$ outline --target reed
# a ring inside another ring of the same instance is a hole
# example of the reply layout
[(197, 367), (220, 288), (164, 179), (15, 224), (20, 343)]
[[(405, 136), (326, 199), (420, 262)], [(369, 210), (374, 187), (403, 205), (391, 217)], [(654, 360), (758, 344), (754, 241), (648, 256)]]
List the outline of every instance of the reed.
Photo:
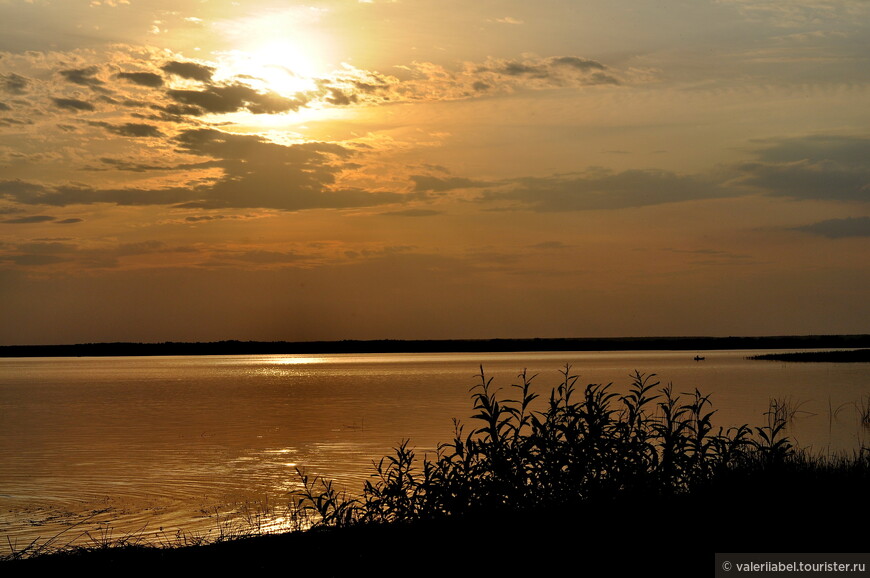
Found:
[(865, 394), (862, 398), (855, 403), (855, 407), (859, 423), (866, 428), (870, 428), (870, 394)]
[(782, 471), (792, 466), (807, 467), (807, 456), (796, 449), (786, 430), (789, 423), (802, 413), (801, 404), (786, 400), (771, 400), (764, 425), (714, 429), (711, 397), (697, 390), (678, 395), (671, 384), (662, 387), (655, 375), (635, 372), (627, 394), (621, 396), (612, 391), (612, 384), (590, 384), (581, 388), (569, 365), (561, 371), (561, 380), (542, 401), (532, 388), (534, 377), (523, 371), (507, 393), (497, 388), (481, 367), (471, 391), (474, 425), (467, 434), (464, 424), (454, 419), (454, 440), (440, 445), (434, 456), (424, 456), (420, 465), (407, 440), (394, 449), (396, 454), (380, 459), (360, 498), (341, 501), (328, 481), (303, 479), (303, 490), (296, 496), (300, 507), (320, 517), (317, 524), (329, 526), (435, 519), (463, 514), (576, 507), (582, 504), (620, 499), (657, 500), (689, 494), (746, 473)]

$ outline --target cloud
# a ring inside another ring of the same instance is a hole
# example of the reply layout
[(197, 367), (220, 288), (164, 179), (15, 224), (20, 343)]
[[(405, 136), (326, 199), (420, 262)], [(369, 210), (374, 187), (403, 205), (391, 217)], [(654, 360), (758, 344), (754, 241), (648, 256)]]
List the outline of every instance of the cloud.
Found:
[(283, 264), (297, 262), (305, 257), (298, 254), (289, 252), (277, 252), (273, 251), (257, 250), (234, 254), (229, 257), (233, 260), (237, 260), (249, 263), (262, 264)]
[(16, 95), (26, 95), (30, 80), (13, 72), (8, 74), (0, 74), (0, 87), (5, 92)]
[[(4, 252), (0, 256), (0, 261), (6, 260), (21, 266), (41, 266), (62, 263), (76, 263), (77, 267), (98, 268), (112, 268), (121, 265), (123, 258), (172, 253), (197, 253), (196, 249), (184, 246), (171, 246), (160, 240), (148, 240), (114, 245), (101, 243), (92, 247), (83, 247), (62, 239), (0, 245)], [(78, 222), (82, 219), (66, 219), (57, 223)]]
[(231, 135), (212, 129), (197, 129), (184, 132), (177, 140), (181, 149), (189, 153), (221, 159), (215, 164), (224, 169), (225, 177), (211, 187), (204, 203), (191, 206), (244, 208), (255, 207), (294, 210), (313, 208), (338, 208), (368, 206), (402, 201), (403, 195), (387, 192), (371, 193), (356, 189), (334, 189), (335, 174), (342, 170), (341, 162), (355, 153), (337, 144), (313, 142), (288, 146), (272, 143), (252, 135)]
[[(87, 88), (99, 94), (94, 99), (75, 93), (61, 94), (53, 98), (40, 94), (50, 104), (64, 111), (106, 113), (104, 121), (123, 128), (122, 136), (156, 136), (155, 130), (112, 122), (110, 115), (118, 116), (123, 109), (136, 109), (125, 113), (145, 120), (183, 124), (199, 121), (195, 117), (243, 112), (259, 115), (271, 115), (295, 112), (307, 107), (375, 106), (394, 103), (460, 100), (512, 93), (519, 91), (557, 89), (619, 83), (618, 73), (598, 61), (571, 55), (548, 58), (490, 59), (482, 63), (467, 62), (450, 68), (427, 62), (417, 62), (395, 68), (397, 76), (342, 65), (341, 69), (312, 80), (314, 88), (287, 95), (271, 90), (265, 80), (241, 74), (218, 81), (213, 79), (219, 67), (203, 62), (172, 60), (160, 62), (161, 56), (153, 53), (147, 56), (120, 51), (111, 55), (106, 62), (95, 62), (92, 54), (66, 60), (48, 60), (31, 67), (41, 75), (37, 81), (12, 73), (4, 74), (0, 86), (8, 94), (23, 95), (35, 87), (49, 86), (52, 74), (68, 85)], [(70, 60), (82, 65), (69, 66)], [(155, 90), (142, 92), (138, 87)], [(3, 104), (13, 105), (7, 98)]]
[(66, 206), (78, 204), (110, 203), (120, 205), (168, 205), (190, 200), (194, 192), (189, 189), (181, 187), (161, 189), (140, 189), (136, 188), (116, 189), (99, 189), (81, 184), (65, 185), (51, 187), (32, 183), (22, 183), (17, 181), (0, 182), (0, 196), (24, 204), (42, 204), (56, 206)]
[(819, 26), (829, 22), (844, 22), (859, 21), (868, 14), (867, 4), (861, 0), (839, 0), (833, 1), (821, 0), (792, 0), (788, 2), (748, 0), (717, 0), (721, 3), (734, 5), (740, 14), (753, 23), (767, 23), (777, 27), (786, 28), (792, 28), (808, 26)]
[(409, 177), (414, 183), (414, 190), (417, 192), (443, 192), (456, 189), (463, 188), (481, 187), (487, 185), (487, 183), (460, 177), (446, 177), (444, 178), (426, 175), (413, 175)]
[(155, 165), (134, 162), (118, 159), (105, 157), (100, 158), (100, 162), (116, 170), (135, 172), (160, 171), (168, 171), (177, 168), (173, 166)]
[[(210, 113), (217, 114), (237, 112), (245, 109), (254, 114), (274, 114), (297, 110), (304, 105), (304, 101), (286, 98), (272, 91), (260, 92), (246, 85), (236, 83), (222, 86), (210, 86), (203, 90), (170, 90), (166, 92), (170, 98), (181, 104), (196, 107), (200, 114)], [(190, 108), (188, 114), (195, 110)]]
[(0, 118), (0, 125), (9, 126), (15, 126), (30, 125), (34, 124), (34, 120), (28, 119), (22, 120), (10, 118)]
[(137, 123), (126, 123), (122, 125), (114, 125), (104, 122), (89, 122), (93, 126), (98, 126), (103, 128), (112, 133), (122, 136), (138, 138), (147, 137), (160, 137), (164, 135), (157, 127), (149, 124)]
[(24, 255), (13, 255), (0, 258), (14, 263), (21, 266), (41, 266), (55, 264), (71, 260), (66, 257), (62, 257), (54, 255), (42, 254), (26, 254)]
[(58, 108), (75, 111), (94, 111), (95, 109), (94, 105), (88, 102), (77, 99), (67, 98), (52, 98), (52, 100)]
[(162, 86), (164, 82), (163, 77), (155, 73), (143, 72), (121, 72), (116, 75), (118, 78), (132, 82), (141, 86), (154, 87), (154, 88)]
[(870, 217), (856, 217), (852, 218), (832, 219), (794, 228), (793, 230), (800, 231), (823, 236), (831, 239), (835, 239), (853, 237), (870, 237)]
[(380, 213), (385, 216), (412, 217), (428, 217), (443, 214), (443, 211), (428, 209), (408, 209), (404, 210)]
[(506, 201), (516, 204), (516, 208), (529, 209), (540, 212), (563, 211), (609, 210), (721, 197), (733, 194), (714, 183), (693, 175), (681, 175), (668, 171), (647, 169), (616, 172), (603, 169), (592, 169), (575, 176), (532, 177), (516, 179), (507, 183), (506, 190), (492, 190), (482, 194), (480, 201)]
[(739, 172), (738, 183), (769, 195), (801, 199), (848, 201), (870, 201), (870, 137), (814, 135), (806, 137), (759, 141), (763, 146), (756, 153), (757, 161), (744, 163), (736, 167)]
[(562, 57), (555, 57), (550, 59), (549, 62), (551, 66), (572, 68), (580, 71), (597, 70), (605, 71), (606, 67), (602, 64), (593, 60), (572, 56), (564, 56)]
[(235, 218), (224, 215), (203, 215), (201, 216), (189, 216), (184, 218), (185, 222), (192, 223), (205, 222), (217, 220), (222, 220), (230, 218)]
[(336, 175), (344, 169), (344, 162), (355, 152), (336, 144), (313, 142), (286, 146), (267, 141), (257, 135), (235, 135), (212, 129), (193, 129), (182, 132), (174, 141), (180, 152), (208, 158), (203, 163), (174, 167), (178, 169), (208, 167), (222, 169), (222, 176), (206, 184), (151, 189), (145, 188), (101, 189), (79, 184), (48, 186), (17, 180), (0, 182), (0, 196), (19, 203), (64, 206), (78, 204), (111, 203), (119, 205), (174, 205), (181, 208), (266, 208), (292, 211), (319, 208), (351, 208), (403, 202), (405, 198), (403, 194), (335, 187)]
[(214, 67), (192, 62), (171, 61), (160, 68), (166, 72), (183, 78), (205, 82), (210, 82), (215, 69)]
[(618, 78), (607, 72), (608, 68), (600, 62), (575, 56), (561, 56), (543, 59), (539, 58), (520, 60), (490, 59), (484, 64), (475, 68), (475, 72), (479, 77), (476, 82), (497, 86), (505, 82), (505, 76), (512, 80), (509, 84), (537, 89), (576, 85), (621, 84)]
[(318, 102), (345, 106), (351, 104), (383, 104), (401, 102), (459, 100), (522, 90), (541, 90), (621, 83), (616, 73), (600, 62), (576, 56), (560, 56), (548, 58), (527, 58), (522, 60), (490, 59), (482, 63), (467, 62), (457, 69), (451, 69), (429, 62), (418, 62), (396, 67), (398, 77), (359, 69), (346, 64), (342, 70), (318, 81), (321, 93), (309, 93), (303, 104)]
[(58, 73), (68, 82), (82, 86), (85, 86), (98, 91), (105, 91), (104, 87), (105, 82), (95, 77), (99, 70), (98, 66), (91, 66), (86, 68), (61, 70)]
[(55, 217), (51, 216), (41, 215), (34, 216), (22, 217), (17, 218), (4, 220), (2, 223), (9, 224), (27, 224), (42, 223), (55, 220)]

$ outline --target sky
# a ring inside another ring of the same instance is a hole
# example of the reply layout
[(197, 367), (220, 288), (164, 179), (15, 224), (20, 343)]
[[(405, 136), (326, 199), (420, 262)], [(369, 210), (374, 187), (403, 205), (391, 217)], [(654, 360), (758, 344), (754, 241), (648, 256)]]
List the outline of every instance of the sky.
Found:
[(308, 2), (265, 0), (0, 0), (0, 345), (121, 341), (310, 340), (829, 334), (870, 332), (870, 5), (866, 0), (479, 0), (324, 0)]

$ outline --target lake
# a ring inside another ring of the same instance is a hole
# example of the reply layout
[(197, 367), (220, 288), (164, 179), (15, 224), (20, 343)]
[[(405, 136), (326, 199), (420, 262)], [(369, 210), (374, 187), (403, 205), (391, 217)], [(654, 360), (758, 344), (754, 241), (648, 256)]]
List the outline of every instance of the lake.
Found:
[(748, 360), (744, 358), (766, 351), (680, 351), (381, 354), (197, 356), (183, 357), (27, 358), (0, 359), (0, 555), (10, 552), (6, 537), (18, 550), (35, 539), (57, 538), (56, 544), (90, 543), (132, 535), (168, 541), (179, 536), (208, 538), (254, 525), (265, 531), (287, 527), (286, 508), (290, 493), (299, 488), (296, 468), (332, 479), (353, 494), (360, 491), (373, 463), (406, 437), (420, 456), (452, 438), (454, 417), (472, 428), (469, 389), (479, 381), (479, 366), (507, 391), (523, 368), (536, 375), (535, 390), (545, 395), (563, 379), (559, 372), (569, 363), (580, 385), (612, 382), (614, 392), (626, 392), (634, 370), (656, 374), (662, 385), (672, 383), (676, 392), (711, 394), (716, 426), (763, 425), (771, 398), (782, 399), (798, 410), (788, 432), (800, 446), (817, 453), (853, 452), (866, 443), (869, 433), (857, 421), (857, 407), (870, 396), (870, 363), (789, 363)]

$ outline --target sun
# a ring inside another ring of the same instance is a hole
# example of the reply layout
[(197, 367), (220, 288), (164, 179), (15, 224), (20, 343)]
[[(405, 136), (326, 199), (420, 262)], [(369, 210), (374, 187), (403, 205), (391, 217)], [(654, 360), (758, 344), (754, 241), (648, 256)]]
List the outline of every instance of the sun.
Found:
[(223, 76), (241, 78), (254, 87), (274, 92), (284, 96), (290, 96), (316, 88), (317, 67), (313, 60), (297, 47), (286, 41), (272, 41), (247, 50), (233, 50), (222, 54), (220, 70)]
[(325, 62), (330, 53), (331, 45), (328, 38), (317, 30), (321, 13), (312, 9), (293, 8), (287, 10), (265, 14), (224, 24), (220, 29), (225, 35), (230, 49), (221, 53), (221, 73), (243, 79), (253, 86), (288, 96), (316, 88), (315, 79), (327, 73)]

